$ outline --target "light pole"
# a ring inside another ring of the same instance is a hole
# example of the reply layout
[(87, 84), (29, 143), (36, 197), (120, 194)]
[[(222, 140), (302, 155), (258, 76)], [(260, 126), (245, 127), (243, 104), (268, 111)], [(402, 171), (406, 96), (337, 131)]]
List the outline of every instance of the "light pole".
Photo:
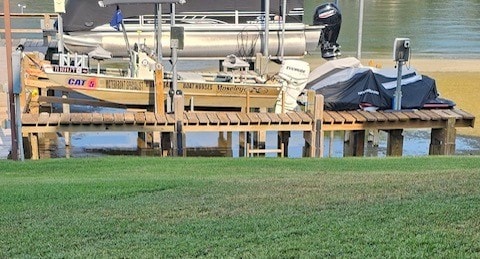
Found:
[(26, 5), (20, 4), (18, 4), (19, 9), (20, 8), (22, 15), (24, 12), (25, 7), (26, 9)]

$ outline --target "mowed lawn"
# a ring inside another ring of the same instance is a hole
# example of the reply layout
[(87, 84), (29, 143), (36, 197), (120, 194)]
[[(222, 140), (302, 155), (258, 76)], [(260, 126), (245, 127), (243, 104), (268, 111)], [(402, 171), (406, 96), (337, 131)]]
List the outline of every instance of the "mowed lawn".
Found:
[(24, 162), (0, 161), (0, 257), (131, 257), (241, 257), (245, 258), (324, 257), (430, 257), (457, 258), (480, 257), (480, 157), (454, 157), (353, 158), (331, 159), (221, 158), (168, 158), (114, 157), (79, 159), (56, 159)]

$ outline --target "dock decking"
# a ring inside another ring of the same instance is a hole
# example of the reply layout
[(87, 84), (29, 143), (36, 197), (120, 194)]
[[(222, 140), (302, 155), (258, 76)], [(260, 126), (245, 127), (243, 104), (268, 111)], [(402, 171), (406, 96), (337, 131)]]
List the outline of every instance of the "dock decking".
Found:
[[(343, 131), (353, 133), (345, 146), (345, 153), (350, 155), (364, 156), (365, 130), (382, 130), (388, 133), (387, 155), (399, 156), (403, 153), (403, 129), (410, 129), (431, 128), (431, 141), (429, 153), (433, 155), (437, 154), (448, 155), (453, 154), (455, 150), (456, 127), (473, 127), (475, 119), (473, 115), (459, 109), (444, 110), (378, 111), (374, 112), (358, 111), (323, 111), (323, 96), (316, 96), (314, 108), (306, 111), (283, 113), (205, 112), (191, 112), (180, 109), (173, 113), (134, 112), (120, 113), (56, 113), (22, 114), (22, 128), (23, 134), (28, 136), (33, 150), (38, 149), (38, 134), (52, 132), (69, 132), (136, 131), (140, 133), (159, 133), (167, 136), (167, 140), (170, 144), (159, 148), (175, 150), (169, 154), (184, 155), (186, 133), (193, 132), (242, 132), (246, 133), (275, 131), (279, 133), (278, 149), (268, 150), (253, 145), (244, 137), (240, 143), (245, 153), (240, 156), (262, 153), (274, 152), (287, 157), (288, 139), (291, 131), (303, 131), (305, 142), (304, 155), (312, 157), (323, 157), (323, 136), (325, 131)], [(38, 152), (33, 152), (33, 159), (38, 158)]]

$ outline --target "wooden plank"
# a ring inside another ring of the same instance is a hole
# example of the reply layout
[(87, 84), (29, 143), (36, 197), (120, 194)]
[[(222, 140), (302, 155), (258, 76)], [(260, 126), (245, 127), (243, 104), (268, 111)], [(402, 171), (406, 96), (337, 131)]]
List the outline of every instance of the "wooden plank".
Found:
[(167, 120), (165, 114), (163, 113), (156, 113), (155, 116), (155, 120), (156, 118), (157, 125), (163, 125), (167, 124)]
[(82, 114), (78, 113), (70, 113), (70, 120), (71, 124), (76, 125), (80, 125), (82, 120)]
[[(270, 118), (269, 117), (266, 113), (260, 112), (262, 113), (258, 113), (258, 117), (259, 117), (261, 125), (262, 124), (270, 124), (271, 122)], [(301, 123), (301, 118), (300, 121)]]
[(417, 110), (416, 112), (415, 110), (415, 114), (417, 114), (420, 118), (420, 120), (425, 121), (431, 120), (430, 119), (430, 117), (421, 110)]
[(236, 114), (237, 113), (232, 112), (229, 112), (225, 114), (227, 115), (229, 119), (231, 124), (239, 124), (240, 122), (240, 120)]
[(197, 114), (193, 112), (187, 112), (185, 113), (185, 117), (187, 120), (187, 124), (190, 125), (198, 125), (199, 121), (198, 117), (197, 119)]
[(92, 124), (97, 125), (103, 124), (103, 118), (102, 114), (95, 112), (93, 113), (92, 114)]
[(60, 119), (60, 114), (58, 113), (54, 113), (50, 114), (50, 116), (48, 120), (48, 125), (51, 126), (58, 126)]
[(155, 125), (156, 121), (155, 117), (155, 113), (151, 112), (145, 112), (145, 115), (146, 125)]
[(410, 120), (419, 120), (420, 118), (420, 117), (416, 112), (412, 111), (403, 111), (402, 113), (406, 115), (409, 119)]
[(346, 121), (345, 120), (339, 113), (335, 111), (331, 111), (330, 114), (332, 117), (334, 121), (334, 123), (338, 124), (342, 124)]
[(115, 121), (114, 114), (112, 113), (104, 113), (106, 114), (102, 114), (103, 119), (103, 123), (107, 125), (110, 125), (114, 123)]
[(409, 117), (402, 112), (400, 111), (397, 111), (393, 112), (394, 115), (398, 117), (400, 121), (408, 121), (409, 119)]
[(344, 118), (345, 123), (355, 123), (356, 121), (355, 117), (351, 115), (349, 111), (341, 111), (337, 112), (340, 116)]
[(208, 114), (207, 112), (207, 117), (209, 120), (210, 124), (214, 125), (218, 125), (220, 122), (220, 121), (216, 114), (211, 112), (209, 112)]
[(364, 111), (360, 110), (357, 112), (359, 113), (364, 117), (365, 117), (368, 122), (373, 122), (377, 121), (376, 117), (374, 116), (369, 112)]
[(40, 115), (36, 114), (25, 113), (23, 114), (22, 115), (22, 125), (27, 126), (35, 126), (37, 125), (38, 117)]
[(239, 119), (241, 124), (248, 125), (250, 122), (249, 118), (246, 113), (239, 112), (238, 114), (237, 112), (237, 115)]
[(145, 117), (145, 113), (141, 112), (136, 112), (138, 113), (134, 113), (134, 118), (136, 126), (137, 125), (145, 125), (146, 119)]
[(453, 112), (452, 112), (449, 110), (431, 110), (434, 112), (445, 118), (454, 117), (452, 118), (458, 119), (462, 119), (462, 116)]
[(361, 114), (357, 111), (350, 111), (349, 114), (353, 116), (355, 118), (356, 122), (358, 122), (362, 123), (367, 121), (367, 119)]
[(124, 123), (127, 124), (134, 124), (135, 122), (135, 114), (133, 113), (124, 113)]
[(247, 115), (249, 119), (251, 124), (259, 124), (261, 120), (259, 119), (261, 118), (259, 118), (257, 113), (247, 113)]
[(312, 122), (312, 117), (306, 113), (304, 112), (297, 112), (297, 115), (302, 119), (302, 123), (304, 124), (308, 124)]
[(388, 120), (386, 121), (394, 122), (399, 120), (399, 118), (391, 113), (392, 112), (378, 111), (378, 113), (380, 113)]
[(279, 124), (281, 121), (277, 114), (275, 113), (267, 113), (267, 115), (269, 118), (271, 123), (274, 124)]
[(333, 124), (334, 122), (334, 120), (332, 116), (331, 115), (331, 111), (324, 111), (323, 116), (323, 123), (328, 124)]
[(277, 114), (280, 120), (281, 120), (281, 124), (289, 124), (291, 123), (291, 119), (290, 118), (287, 114), (283, 113), (279, 113), (281, 114)]
[(39, 114), (37, 125), (40, 126), (44, 126), (48, 124), (49, 114), (50, 113), (43, 112)]
[(289, 113), (285, 113), (290, 117), (292, 123), (299, 124), (303, 121), (302, 120), (296, 113), (292, 112), (287, 112)]
[(207, 115), (205, 113), (201, 112), (197, 112), (196, 114), (200, 125), (208, 125), (209, 121)]
[(375, 120), (379, 122), (383, 122), (388, 121), (388, 118), (386, 116), (379, 112), (373, 111), (375, 112), (370, 112), (370, 114), (374, 116), (377, 119)]
[(174, 114), (165, 114), (166, 120), (167, 121), (167, 125), (175, 125), (175, 118)]
[(71, 122), (70, 113), (62, 113), (60, 116), (60, 125), (69, 125)]
[(224, 125), (228, 125), (230, 122), (230, 121), (226, 113), (224, 112), (219, 112), (218, 111), (217, 116), (219, 120), (220, 124)]
[(90, 113), (81, 113), (81, 123), (85, 125), (90, 125), (92, 122), (92, 114)]
[(441, 120), (442, 118), (443, 117), (429, 110), (422, 110), (422, 112), (428, 116), (429, 116), (430, 120), (437, 121), (437, 120)]
[(114, 116), (114, 123), (117, 125), (121, 125), (125, 124), (125, 114), (123, 113), (117, 113), (113, 114)]
[(463, 119), (475, 119), (475, 116), (471, 114), (460, 109), (454, 109), (450, 111), (457, 113), (455, 114), (457, 114), (461, 115)]

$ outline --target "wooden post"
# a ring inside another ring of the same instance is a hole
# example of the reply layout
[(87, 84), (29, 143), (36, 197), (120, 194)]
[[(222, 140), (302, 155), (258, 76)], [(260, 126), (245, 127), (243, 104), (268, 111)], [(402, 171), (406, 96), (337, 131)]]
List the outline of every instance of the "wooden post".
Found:
[(39, 158), (39, 148), (38, 137), (38, 133), (30, 133), (29, 136), (31, 147), (31, 152), (32, 154), (31, 159), (34, 160), (38, 160)]
[(163, 68), (161, 64), (157, 64), (157, 66), (155, 70), (155, 113), (165, 113), (164, 104), (165, 106), (164, 87), (163, 72)]
[(388, 130), (387, 132), (388, 136), (387, 143), (387, 156), (402, 156), (403, 152), (403, 138), (404, 140), (403, 133), (403, 129), (396, 129), (392, 130)]
[(239, 157), (244, 157), (247, 143), (246, 145), (246, 135), (247, 133), (243, 131), (241, 131), (238, 133), (239, 139)]
[(334, 140), (334, 131), (330, 131), (329, 144), (329, 150), (328, 157), (332, 157), (333, 153), (333, 148), (334, 144), (333, 146)]
[(324, 96), (322, 95), (316, 95), (315, 100), (314, 124), (315, 140), (315, 149), (314, 156), (317, 157), (323, 157), (324, 155), (323, 145), (324, 143), (324, 137), (322, 124), (323, 124), (324, 102)]
[(282, 157), (288, 157), (288, 149), (289, 139), (291, 135), (289, 131), (279, 131), (278, 134), (278, 149), (284, 150), (282, 152), (282, 154), (278, 154)]
[[(312, 105), (308, 104), (306, 112), (310, 113), (313, 117), (312, 127), (311, 131), (304, 132), (305, 146), (303, 152), (303, 156), (314, 157), (323, 157), (324, 153), (323, 147), (324, 139), (323, 129), (322, 125), (323, 121), (324, 103), (324, 99), (323, 95), (316, 95)], [(311, 99), (311, 93), (308, 98)]]
[[(71, 137), (70, 132), (63, 132), (65, 144), (66, 146), (70, 146), (71, 142)], [(63, 103), (62, 106), (62, 112), (65, 113), (70, 113), (70, 105), (67, 103)], [(67, 99), (68, 97), (68, 93), (64, 91), (63, 93), (62, 91), (62, 97), (63, 99)]]
[(174, 156), (186, 156), (185, 141), (185, 135), (183, 131), (184, 108), (184, 99), (182, 95), (175, 95), (174, 98), (174, 111), (175, 123), (174, 146)]
[(436, 129), (432, 129), (431, 134), (431, 141), (429, 149), (429, 155), (453, 155), (455, 152), (455, 142), (456, 136), (455, 121), (454, 117), (448, 119), (446, 123), (445, 128)]
[(360, 157), (364, 156), (365, 136), (365, 130), (356, 130), (354, 131), (350, 131), (346, 132), (346, 136), (344, 144), (344, 156), (360, 156)]

